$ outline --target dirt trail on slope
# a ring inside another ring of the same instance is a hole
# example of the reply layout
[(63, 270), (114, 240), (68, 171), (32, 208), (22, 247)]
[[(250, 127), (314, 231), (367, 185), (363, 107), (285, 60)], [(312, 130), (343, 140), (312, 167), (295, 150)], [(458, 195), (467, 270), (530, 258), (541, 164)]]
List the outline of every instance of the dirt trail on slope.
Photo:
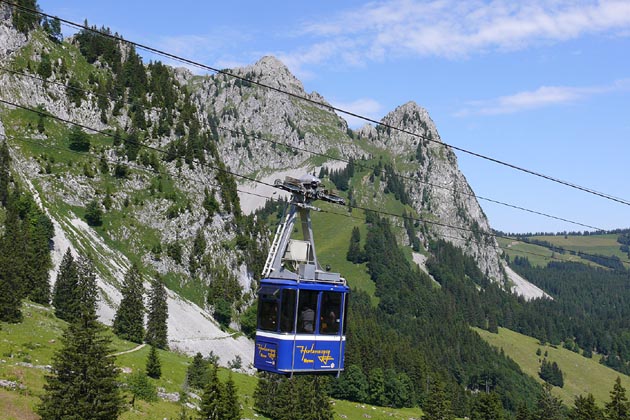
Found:
[(135, 352), (140, 350), (146, 346), (146, 343), (142, 343), (144, 344), (141, 344), (136, 347), (129, 350), (124, 351), (112, 354), (111, 356), (117, 356), (130, 353)]

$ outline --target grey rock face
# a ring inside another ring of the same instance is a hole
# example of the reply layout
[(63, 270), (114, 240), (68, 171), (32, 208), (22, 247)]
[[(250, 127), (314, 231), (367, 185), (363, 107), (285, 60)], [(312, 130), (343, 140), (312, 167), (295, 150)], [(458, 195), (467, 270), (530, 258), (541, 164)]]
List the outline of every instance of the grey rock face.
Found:
[[(326, 104), (318, 105), (293, 98), (285, 94), (219, 74), (205, 79), (195, 90), (194, 99), (200, 111), (200, 117), (209, 126), (215, 126), (221, 138), (220, 151), (227, 165), (237, 172), (250, 174), (262, 170), (267, 173), (286, 168), (299, 166), (314, 155), (303, 150), (323, 154), (333, 149), (344, 152), (345, 156), (358, 156), (362, 151), (346, 136), (347, 126), (345, 121), (330, 111)], [(252, 66), (228, 70), (232, 74), (317, 101), (323, 101), (318, 93), (306, 94), (302, 85), (281, 62), (272, 57), (264, 57)], [(294, 149), (282, 146), (289, 145)]]
[(25, 35), (15, 30), (11, 25), (12, 15), (10, 6), (4, 3), (0, 4), (0, 62), (4, 61), (25, 44), (27, 40)]
[[(391, 155), (398, 172), (404, 176), (403, 180), (418, 214), (431, 216), (427, 219), (440, 223), (428, 224), (430, 235), (450, 241), (475, 258), (482, 271), (497, 281), (505, 282), (498, 245), (494, 239), (480, 234), (490, 231), (490, 226), (463, 174), (458, 170), (456, 154), (442, 144), (437, 130), (427, 111), (412, 102), (401, 105), (382, 119), (383, 124), (400, 128), (419, 137), (381, 126), (377, 127), (367, 124), (354, 134), (355, 140), (350, 136), (345, 121), (334, 113), (317, 93), (307, 94), (300, 83), (281, 62), (271, 57), (265, 57), (251, 66), (230, 70), (230, 73), (316, 101), (321, 101), (324, 105), (318, 105), (275, 91), (240, 82), (221, 75), (209, 77), (200, 84), (195, 93), (195, 100), (207, 125), (220, 125), (221, 151), (229, 166), (238, 173), (255, 174), (260, 179), (271, 173), (281, 173), (290, 168), (313, 168), (312, 160), (315, 153), (330, 166), (339, 166), (339, 162), (322, 156), (336, 150), (338, 156), (346, 160), (381, 152)], [(369, 145), (367, 150), (355, 138), (366, 140)], [(278, 144), (287, 144), (295, 149), (286, 149)]]
[(395, 127), (399, 127), (418, 136), (390, 130), (390, 133), (375, 137), (373, 141), (385, 149), (395, 153), (397, 160), (408, 161), (410, 156), (421, 156), (415, 158), (412, 164), (397, 166), (406, 169), (401, 171), (415, 209), (421, 214), (430, 214), (437, 217), (437, 224), (427, 223), (431, 233), (437, 237), (443, 238), (461, 248), (469, 255), (474, 257), (482, 271), (496, 281), (504, 282), (505, 278), (499, 256), (500, 250), (495, 239), (482, 233), (491, 231), (489, 223), (464, 176), (458, 168), (456, 156), (451, 149), (443, 145), (436, 128), (427, 111), (413, 102), (409, 102), (397, 108), (383, 118), (382, 123)]

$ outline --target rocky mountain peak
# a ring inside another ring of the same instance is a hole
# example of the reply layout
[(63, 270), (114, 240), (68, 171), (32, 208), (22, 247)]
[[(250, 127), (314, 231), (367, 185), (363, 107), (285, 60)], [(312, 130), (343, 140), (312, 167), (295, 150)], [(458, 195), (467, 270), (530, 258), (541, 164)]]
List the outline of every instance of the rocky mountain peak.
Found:
[(290, 91), (291, 93), (304, 95), (305, 91), (303, 85), (290, 71), (287, 66), (274, 56), (264, 56), (253, 65), (240, 69), (240, 73), (247, 74), (249, 73), (249, 77), (266, 85), (276, 88)]
[(411, 101), (399, 106), (385, 116), (382, 120), (383, 123), (397, 127), (420, 134), (424, 134), (428, 130), (434, 132), (436, 131), (435, 126), (426, 109), (420, 106), (415, 101)]

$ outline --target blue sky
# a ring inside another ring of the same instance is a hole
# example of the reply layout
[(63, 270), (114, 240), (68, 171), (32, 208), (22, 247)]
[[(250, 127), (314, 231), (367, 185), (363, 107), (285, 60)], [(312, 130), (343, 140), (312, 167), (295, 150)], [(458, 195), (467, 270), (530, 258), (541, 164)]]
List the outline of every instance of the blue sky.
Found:
[[(509, 1), (399, 0), (369, 2), (353, 1), (280, 2), (118, 1), (99, 2), (39, 0), (42, 10), (70, 20), (108, 26), (130, 40), (144, 43), (219, 68), (250, 64), (269, 53), (281, 59), (310, 91), (317, 91), (335, 105), (376, 119), (411, 99), (428, 110), (444, 142), (630, 201), (630, 1), (535, 0), (526, 2)], [(458, 152), (459, 166), (478, 195), (606, 229), (630, 227), (630, 207), (546, 181)], [(480, 201), (494, 228), (510, 232), (584, 230), (582, 227)]]

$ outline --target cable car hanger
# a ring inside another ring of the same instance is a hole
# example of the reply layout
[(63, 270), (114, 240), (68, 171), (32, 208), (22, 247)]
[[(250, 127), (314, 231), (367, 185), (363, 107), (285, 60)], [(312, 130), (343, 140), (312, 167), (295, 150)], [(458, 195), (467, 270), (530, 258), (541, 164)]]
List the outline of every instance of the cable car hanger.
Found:
[[(263, 279), (271, 276), (275, 278), (302, 281), (329, 282), (346, 283), (340, 274), (322, 270), (317, 261), (310, 214), (310, 210), (320, 211), (320, 209), (311, 205), (311, 201), (320, 200), (342, 205), (345, 205), (345, 200), (332, 192), (321, 187), (321, 180), (313, 175), (306, 174), (298, 179), (291, 177), (286, 177), (284, 181), (279, 179), (274, 182), (275, 187), (291, 193), (292, 197), (289, 211), (285, 219), (279, 224), (264, 267), (262, 273)], [(290, 238), (299, 213), (303, 234), (303, 241), (294, 240)], [(293, 262), (298, 264), (298, 272), (289, 271), (284, 263)]]

